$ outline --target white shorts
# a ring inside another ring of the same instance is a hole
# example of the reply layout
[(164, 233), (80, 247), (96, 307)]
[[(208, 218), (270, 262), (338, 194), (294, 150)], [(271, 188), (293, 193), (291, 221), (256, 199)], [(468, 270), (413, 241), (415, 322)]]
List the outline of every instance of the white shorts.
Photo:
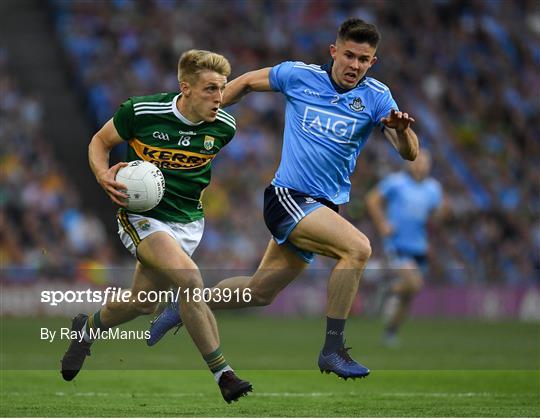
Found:
[(119, 229), (118, 233), (122, 242), (126, 248), (133, 256), (137, 257), (136, 253), (136, 249), (139, 243), (146, 237), (155, 232), (162, 231), (168, 233), (190, 257), (196, 249), (202, 238), (204, 227), (204, 219), (199, 220), (184, 224), (183, 223), (162, 221), (138, 214), (130, 213), (122, 210), (117, 212), (117, 220)]

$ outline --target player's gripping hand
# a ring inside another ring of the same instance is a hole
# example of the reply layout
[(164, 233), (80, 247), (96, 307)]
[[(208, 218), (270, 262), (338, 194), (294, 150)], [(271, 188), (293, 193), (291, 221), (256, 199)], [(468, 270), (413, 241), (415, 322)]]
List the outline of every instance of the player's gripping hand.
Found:
[(414, 118), (410, 117), (407, 113), (399, 111), (392, 109), (389, 115), (381, 119), (381, 121), (386, 127), (395, 129), (397, 131), (404, 131), (409, 127), (412, 122), (415, 122)]
[(105, 191), (112, 201), (116, 204), (122, 207), (127, 207), (127, 201), (128, 195), (122, 191), (127, 191), (127, 186), (115, 180), (117, 173), (121, 168), (127, 166), (129, 163), (121, 162), (111, 167), (100, 176), (97, 178), (98, 182)]

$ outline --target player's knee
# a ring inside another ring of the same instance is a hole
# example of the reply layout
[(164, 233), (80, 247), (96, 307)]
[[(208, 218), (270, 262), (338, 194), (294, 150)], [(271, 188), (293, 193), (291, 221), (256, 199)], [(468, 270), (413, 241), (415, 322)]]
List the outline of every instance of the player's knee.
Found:
[(257, 291), (256, 289), (252, 289), (251, 294), (252, 298), (251, 302), (253, 306), (267, 306), (271, 304), (275, 298), (276, 294), (270, 294), (262, 292)]
[(423, 281), (421, 277), (414, 275), (410, 275), (412, 276), (407, 277), (404, 283), (403, 284), (403, 291), (400, 293), (404, 295), (404, 296), (408, 296), (412, 297), (415, 295), (422, 289), (423, 285)]
[(422, 278), (420, 277), (415, 277), (411, 282), (410, 286), (411, 292), (411, 293), (416, 294), (423, 288), (424, 282)]
[(351, 244), (348, 249), (347, 256), (353, 260), (361, 263), (365, 263), (371, 255), (372, 250), (369, 239), (363, 234), (359, 234), (358, 236), (354, 238)]
[(186, 274), (188, 275), (183, 275), (181, 279), (179, 281), (179, 285), (181, 289), (188, 290), (192, 290), (196, 288), (203, 288), (203, 282), (201, 277), (197, 274)]

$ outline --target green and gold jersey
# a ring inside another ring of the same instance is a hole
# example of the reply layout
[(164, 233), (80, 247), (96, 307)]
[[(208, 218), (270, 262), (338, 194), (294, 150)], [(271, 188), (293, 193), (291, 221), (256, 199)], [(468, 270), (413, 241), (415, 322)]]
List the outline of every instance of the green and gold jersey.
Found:
[(193, 124), (180, 114), (176, 106), (179, 93), (164, 93), (149, 96), (133, 97), (122, 104), (113, 117), (115, 127), (122, 138), (128, 141), (127, 161), (140, 160), (149, 161), (161, 169), (166, 183), (165, 193), (160, 203), (153, 209), (143, 214), (164, 221), (172, 221), (186, 223), (197, 220), (203, 217), (202, 205), (200, 200), (202, 191), (210, 183), (212, 158), (234, 137), (236, 126), (235, 119), (223, 110), (218, 110), (216, 121)]

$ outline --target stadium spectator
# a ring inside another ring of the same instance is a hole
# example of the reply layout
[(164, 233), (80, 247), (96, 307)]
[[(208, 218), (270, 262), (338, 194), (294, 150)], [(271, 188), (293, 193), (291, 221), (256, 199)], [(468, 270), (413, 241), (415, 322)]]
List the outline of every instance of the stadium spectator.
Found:
[(18, 281), (33, 280), (39, 277), (75, 281), (79, 278), (74, 273), (82, 263), (90, 263), (96, 267), (103, 267), (105, 263), (111, 265), (116, 258), (113, 252), (108, 260), (102, 259), (105, 242), (103, 223), (99, 219), (84, 212), (80, 207), (81, 198), (77, 189), (69, 181), (50, 145), (43, 137), (43, 115), (42, 106), (38, 98), (24, 94), (9, 71), (9, 56), (7, 50), (0, 50), (0, 135), (2, 139), (0, 151), (0, 163), (3, 169), (0, 173), (1, 209), (0, 256), (5, 279)]

